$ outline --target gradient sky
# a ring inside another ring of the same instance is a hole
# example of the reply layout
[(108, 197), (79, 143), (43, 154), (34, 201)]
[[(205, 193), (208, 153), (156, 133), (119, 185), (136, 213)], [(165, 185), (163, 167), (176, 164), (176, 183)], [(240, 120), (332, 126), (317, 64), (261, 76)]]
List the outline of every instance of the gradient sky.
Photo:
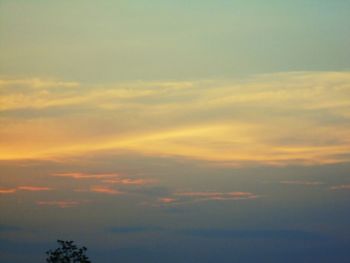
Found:
[(348, 263), (350, 244), (350, 26), (350, 2), (341, 0), (249, 1), (167, 1), (106, 1), (77, 0), (73, 1), (15, 0), (0, 0), (0, 260), (5, 263), (45, 262), (45, 251), (56, 246), (55, 239), (70, 239), (88, 247), (88, 254), (93, 262), (151, 263), (282, 262)]

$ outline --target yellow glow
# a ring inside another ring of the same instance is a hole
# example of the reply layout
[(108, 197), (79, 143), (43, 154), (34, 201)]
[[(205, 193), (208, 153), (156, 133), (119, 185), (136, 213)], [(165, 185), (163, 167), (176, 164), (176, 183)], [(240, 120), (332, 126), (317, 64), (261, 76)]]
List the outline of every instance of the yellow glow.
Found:
[[(348, 162), (350, 158), (350, 129), (348, 119), (350, 115), (350, 73), (294, 73), (274, 74), (256, 77), (244, 82), (240, 81), (166, 82), (142, 82), (121, 84), (113, 86), (85, 87), (73, 82), (32, 80), (0, 81), (2, 110), (0, 137), (0, 160), (37, 159), (52, 159), (85, 154), (91, 152), (130, 152), (138, 154), (158, 156), (171, 156), (215, 162), (230, 165), (240, 165), (254, 163), (281, 165), (293, 163), (304, 164), (318, 164)], [(20, 85), (19, 91), (11, 91), (11, 85)]]

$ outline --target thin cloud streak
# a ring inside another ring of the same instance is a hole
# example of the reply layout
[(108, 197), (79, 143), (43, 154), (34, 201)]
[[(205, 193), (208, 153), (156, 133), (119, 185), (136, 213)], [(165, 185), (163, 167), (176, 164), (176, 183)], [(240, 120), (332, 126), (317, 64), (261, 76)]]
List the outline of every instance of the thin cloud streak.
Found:
[(46, 88), (63, 88), (61, 87), (67, 88), (71, 88), (78, 87), (81, 85), (77, 82), (73, 82), (61, 81), (50, 79), (34, 78), (14, 79), (9, 78), (5, 79), (0, 79), (0, 89), (11, 88), (14, 86), (18, 87), (39, 89)]
[(34, 192), (39, 191), (50, 191), (53, 189), (49, 187), (45, 187), (31, 186), (20, 186), (16, 189), (24, 191), (30, 191)]
[(0, 194), (14, 194), (18, 192), (19, 191), (39, 192), (44, 191), (49, 191), (53, 190), (53, 189), (49, 187), (37, 186), (19, 186), (15, 188), (0, 189)]
[(158, 201), (165, 204), (173, 203), (177, 201), (177, 199), (175, 198), (166, 197), (162, 198), (159, 198)]
[(315, 181), (307, 181), (295, 180), (293, 181), (280, 181), (281, 184), (297, 185), (312, 186), (317, 186), (325, 184), (323, 182)]
[(53, 206), (61, 208), (68, 208), (77, 206), (81, 204), (82, 203), (78, 201), (66, 200), (59, 200), (55, 201), (37, 201), (36, 204), (40, 206)]
[(159, 198), (157, 202), (164, 204), (184, 204), (200, 202), (213, 201), (229, 201), (246, 200), (250, 200), (259, 198), (260, 196), (250, 192), (176, 192), (171, 196)]
[(82, 179), (97, 179), (114, 178), (119, 177), (120, 175), (115, 173), (105, 174), (106, 173), (96, 174), (92, 174), (76, 172), (71, 172), (73, 173), (56, 173), (52, 174), (53, 176), (60, 177), (65, 177), (79, 180)]
[(0, 194), (12, 194), (16, 192), (18, 190), (15, 188), (11, 188), (3, 189), (5, 188), (1, 189), (0, 190)]
[(331, 190), (350, 190), (350, 184), (345, 184), (341, 185), (338, 185), (330, 187)]
[(91, 187), (90, 191), (92, 192), (104, 194), (113, 195), (120, 195), (124, 193), (115, 189), (110, 188), (102, 186), (93, 186), (95, 187)]
[(102, 183), (110, 185), (115, 185), (136, 186), (142, 186), (150, 184), (157, 182), (156, 180), (152, 179), (148, 179), (134, 178), (128, 177), (119, 173), (90, 173), (74, 172), (71, 172), (67, 173), (55, 173), (51, 175), (53, 176), (73, 179), (76, 180), (96, 180), (101, 182)]
[(152, 179), (142, 179), (124, 178), (119, 178), (117, 179), (112, 179), (102, 180), (103, 183), (119, 185), (134, 185), (139, 186), (151, 184), (156, 182), (156, 180)]

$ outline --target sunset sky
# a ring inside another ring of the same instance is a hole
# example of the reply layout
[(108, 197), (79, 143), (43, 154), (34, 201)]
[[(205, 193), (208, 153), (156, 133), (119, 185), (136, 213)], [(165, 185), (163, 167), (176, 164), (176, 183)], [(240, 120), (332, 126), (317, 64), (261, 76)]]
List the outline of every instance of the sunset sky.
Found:
[(88, 255), (93, 262), (150, 263), (239, 263), (349, 262), (350, 234), (350, 1), (337, 0), (251, 1), (144, 0), (132, 1), (93, 0), (55, 1), (33, 0), (0, 0), (0, 261), (6, 263), (45, 262), (45, 251), (56, 247), (56, 239), (73, 240), (88, 247)]

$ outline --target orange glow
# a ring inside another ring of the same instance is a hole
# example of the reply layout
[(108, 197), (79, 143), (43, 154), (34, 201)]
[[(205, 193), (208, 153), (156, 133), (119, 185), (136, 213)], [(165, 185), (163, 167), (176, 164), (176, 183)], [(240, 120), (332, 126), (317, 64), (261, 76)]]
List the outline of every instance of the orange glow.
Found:
[(16, 192), (18, 190), (14, 188), (9, 188), (11, 189), (0, 189), (0, 194), (12, 194)]
[(15, 188), (4, 189), (0, 189), (0, 194), (13, 194), (19, 191), (28, 191), (32, 192), (43, 191), (49, 191), (53, 189), (48, 187), (29, 186), (19, 186)]
[(59, 173), (53, 174), (53, 176), (62, 177), (66, 177), (76, 179), (97, 179), (112, 178), (117, 177), (120, 175), (118, 174), (113, 173), (109, 174), (90, 174), (75, 172), (77, 173)]
[(104, 194), (115, 195), (119, 195), (123, 194), (123, 193), (117, 190), (101, 186), (97, 186), (93, 187), (89, 190), (92, 192), (100, 193)]
[(52, 188), (46, 187), (30, 186), (20, 186), (19, 185), (18, 190), (29, 191), (48, 191), (52, 190)]
[(174, 198), (164, 197), (166, 198), (161, 198), (158, 200), (162, 203), (168, 204), (169, 203), (173, 203), (177, 201), (175, 198)]
[[(350, 72), (294, 72), (272, 74), (254, 77), (243, 82), (228, 80), (221, 80), (182, 82), (140, 82), (93, 87), (71, 82), (44, 80), (38, 78), (0, 81), (4, 94), (0, 99), (1, 110), (5, 117), (1, 119), (0, 142), (0, 160), (47, 159), (63, 159), (71, 157), (110, 152), (172, 157), (206, 161), (217, 164), (240, 166), (254, 164), (278, 166), (295, 164), (306, 165), (329, 164), (349, 162), (350, 132), (346, 120), (350, 115), (349, 92)], [(63, 173), (55, 175), (81, 179), (111, 177), (115, 175), (89, 175), (82, 173)], [(37, 111), (48, 114), (48, 118), (37, 118), (25, 117), (23, 110), (28, 111), (29, 117)], [(123, 180), (122, 184), (142, 184), (141, 181)], [(70, 114), (69, 109), (73, 104), (79, 114)], [(19, 85), (24, 92), (16, 92), (11, 88)], [(86, 107), (92, 110), (88, 115), (83, 111)], [(59, 90), (50, 88), (60, 86)], [(177, 101), (179, 97), (185, 99)]]

